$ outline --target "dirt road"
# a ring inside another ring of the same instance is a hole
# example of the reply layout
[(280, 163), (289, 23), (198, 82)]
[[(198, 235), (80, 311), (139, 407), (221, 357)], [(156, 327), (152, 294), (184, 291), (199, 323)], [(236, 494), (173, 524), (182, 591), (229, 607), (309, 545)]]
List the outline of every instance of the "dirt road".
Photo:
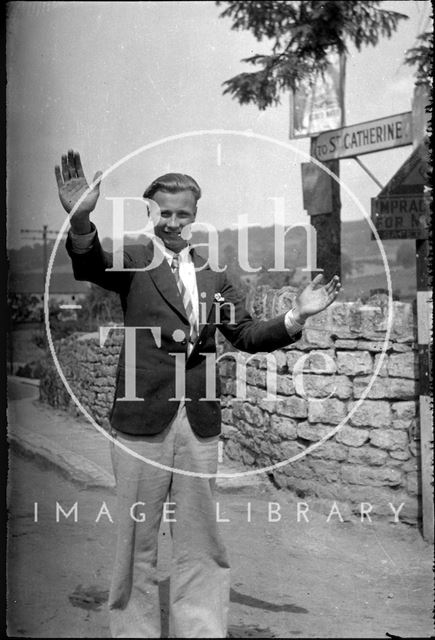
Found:
[[(341, 523), (339, 519), (309, 510), (306, 517), (297, 522), (297, 502), (292, 496), (272, 488), (257, 494), (227, 492), (219, 495), (221, 524), (233, 566), (230, 617), (231, 637), (385, 638), (387, 633), (402, 637), (428, 637), (433, 633), (431, 552), (417, 531), (403, 524), (361, 523), (356, 520)], [(115, 537), (114, 527), (105, 510), (116, 520), (115, 499), (103, 491), (81, 490), (52, 470), (43, 469), (31, 461), (11, 456), (9, 486), (10, 526), (8, 573), (8, 634), (17, 637), (109, 637), (106, 605)], [(161, 533), (162, 548), (159, 559), (163, 610), (167, 602), (169, 535), (164, 529)], [(67, 512), (77, 501), (77, 522), (59, 512), (56, 523), (56, 502)], [(34, 504), (38, 503), (37, 523)]]

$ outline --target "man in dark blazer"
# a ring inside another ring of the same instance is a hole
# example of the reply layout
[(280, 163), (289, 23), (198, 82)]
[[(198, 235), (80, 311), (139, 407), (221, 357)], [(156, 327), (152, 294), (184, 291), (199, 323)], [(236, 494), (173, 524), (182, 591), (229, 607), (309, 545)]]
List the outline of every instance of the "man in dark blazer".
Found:
[(157, 210), (154, 225), (154, 237), (146, 244), (125, 247), (120, 267), (114, 268), (114, 257), (102, 249), (95, 226), (89, 220), (99, 196), (99, 172), (94, 176), (94, 187), (90, 189), (84, 175), (79, 154), (70, 149), (55, 170), (61, 203), (70, 216), (71, 229), (66, 243), (76, 279), (90, 281), (119, 294), (124, 314), (125, 338), (117, 368), (115, 397), (110, 418), (113, 439), (112, 458), (117, 485), (118, 507), (118, 536), (109, 601), (111, 637), (159, 637), (161, 632), (157, 574), (158, 531), (162, 518), (170, 522), (173, 546), (170, 591), (170, 633), (172, 637), (226, 637), (230, 582), (228, 558), (218, 530), (213, 492), (217, 470), (217, 451), (220, 426), (219, 380), (216, 385), (216, 399), (209, 394), (210, 367), (216, 350), (215, 337), (216, 327), (238, 349), (251, 353), (273, 351), (299, 339), (305, 319), (325, 308), (336, 298), (341, 286), (336, 276), (325, 285), (319, 276), (304, 289), (288, 312), (268, 321), (254, 320), (246, 310), (244, 298), (223, 271), (215, 271), (185, 242), (183, 230), (195, 221), (201, 190), (194, 179), (184, 174), (167, 174), (153, 181), (143, 195)]

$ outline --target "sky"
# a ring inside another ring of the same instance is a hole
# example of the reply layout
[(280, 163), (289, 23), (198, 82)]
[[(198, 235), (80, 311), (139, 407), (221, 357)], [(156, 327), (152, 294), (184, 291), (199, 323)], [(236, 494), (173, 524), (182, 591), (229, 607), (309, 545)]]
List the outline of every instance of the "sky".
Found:
[[(198, 219), (221, 229), (247, 222), (269, 227), (273, 222), (274, 198), (284, 198), (287, 224), (310, 221), (302, 205), (301, 162), (308, 161), (309, 139), (289, 140), (289, 95), (283, 95), (280, 105), (260, 112), (255, 106), (242, 106), (228, 95), (222, 96), (222, 82), (249, 68), (240, 60), (268, 48), (247, 32), (230, 30), (231, 20), (218, 17), (223, 8), (212, 2), (10, 2), (7, 29), (7, 163), (8, 246), (16, 248), (27, 240), (20, 229), (60, 229), (66, 217), (59, 203), (53, 169), (68, 148), (79, 150), (89, 182), (97, 170), (105, 171), (129, 155), (134, 156), (112, 171), (103, 182), (100, 201), (92, 217), (103, 236), (111, 234), (113, 196), (140, 197), (148, 184), (160, 174), (174, 170), (194, 176), (204, 193), (199, 205)], [(415, 70), (402, 63), (406, 50), (415, 44), (417, 34), (431, 26), (429, 1), (382, 1), (381, 7), (409, 15), (391, 38), (357, 52), (351, 48), (346, 67), (345, 116), (349, 125), (411, 110)], [(362, 219), (370, 209), (370, 198), (379, 194), (379, 187), (351, 158), (340, 162), (341, 179), (355, 199), (342, 190), (342, 220)], [(410, 146), (365, 155), (360, 158), (384, 185), (410, 154)], [(143, 228), (144, 211), (140, 203), (133, 201), (127, 206), (127, 227), (133, 231)], [(245, 132), (276, 139), (278, 143), (241, 135)], [(210, 133), (217, 130), (235, 131), (231, 134)], [(153, 148), (134, 152), (154, 143)]]

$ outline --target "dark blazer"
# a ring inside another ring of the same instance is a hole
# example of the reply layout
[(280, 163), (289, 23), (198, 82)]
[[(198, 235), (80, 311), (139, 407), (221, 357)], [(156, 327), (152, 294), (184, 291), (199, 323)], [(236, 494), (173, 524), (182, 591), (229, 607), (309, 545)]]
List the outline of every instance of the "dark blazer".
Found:
[[(186, 412), (192, 428), (199, 436), (206, 437), (219, 434), (221, 421), (220, 402), (216, 400), (200, 400), (206, 396), (206, 354), (216, 353), (215, 336), (216, 327), (237, 349), (251, 353), (269, 352), (287, 345), (301, 338), (300, 333), (290, 337), (284, 325), (284, 314), (268, 321), (254, 320), (245, 309), (245, 299), (227, 277), (226, 272), (216, 272), (207, 267), (196, 272), (199, 300), (201, 304), (199, 334), (191, 354), (187, 357), (189, 322), (173, 275), (165, 258), (158, 266), (146, 271), (133, 271), (111, 272), (106, 270), (112, 266), (112, 254), (103, 251), (97, 234), (91, 250), (83, 254), (73, 253), (70, 236), (65, 246), (71, 258), (75, 279), (89, 281), (105, 288), (119, 293), (124, 314), (124, 327), (156, 327), (160, 333), (160, 342), (157, 346), (151, 331), (146, 329), (136, 330), (136, 371), (128, 373), (136, 376), (136, 397), (142, 400), (121, 400), (125, 395), (126, 368), (124, 339), (117, 368), (115, 397), (110, 416), (112, 428), (133, 435), (149, 435), (161, 432), (172, 420), (180, 403), (169, 399), (176, 396), (175, 379), (176, 360), (183, 354), (185, 358), (181, 373), (185, 376)], [(126, 246), (124, 252), (124, 268), (142, 269), (151, 263), (155, 251), (153, 242), (147, 244)], [(192, 249), (191, 253), (196, 269), (207, 262)], [(175, 330), (180, 337), (182, 330), (186, 337), (181, 341), (174, 341)], [(221, 395), (218, 375), (216, 381), (216, 398)], [(234, 305), (234, 315), (231, 319), (229, 302)]]

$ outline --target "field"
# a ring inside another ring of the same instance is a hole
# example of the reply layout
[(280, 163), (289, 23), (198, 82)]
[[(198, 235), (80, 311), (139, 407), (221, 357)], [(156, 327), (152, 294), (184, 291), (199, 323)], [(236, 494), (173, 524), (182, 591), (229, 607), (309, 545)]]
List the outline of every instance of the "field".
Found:
[[(373, 289), (383, 289), (387, 290), (388, 286), (386, 273), (383, 269), (377, 273), (365, 274), (353, 274), (343, 279), (343, 288), (342, 299), (347, 300), (354, 300), (367, 297)], [(416, 272), (414, 268), (407, 269), (395, 266), (390, 268), (392, 288), (395, 297), (401, 301), (412, 302), (416, 297)]]

